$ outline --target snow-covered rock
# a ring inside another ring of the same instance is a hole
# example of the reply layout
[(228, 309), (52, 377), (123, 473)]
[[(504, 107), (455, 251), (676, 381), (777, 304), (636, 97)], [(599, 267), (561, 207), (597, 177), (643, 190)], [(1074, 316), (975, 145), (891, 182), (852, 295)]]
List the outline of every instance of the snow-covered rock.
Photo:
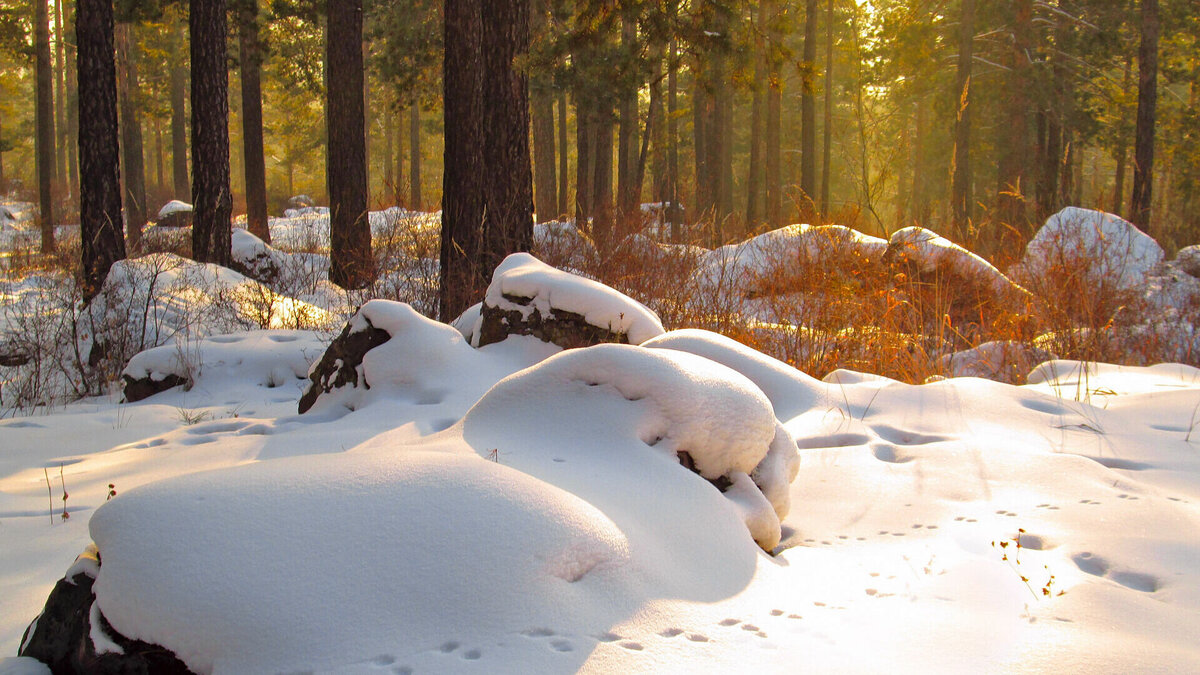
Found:
[(971, 288), (979, 289), (1005, 299), (1027, 297), (1028, 292), (1010, 279), (991, 264), (976, 254), (927, 229), (913, 226), (899, 229), (890, 237), (886, 253), (883, 257), (885, 263), (905, 266), (924, 276), (941, 276), (947, 285), (962, 283)]
[(502, 341), (510, 335), (531, 335), (566, 348), (585, 346), (602, 342), (621, 342), (639, 344), (663, 332), (662, 324), (654, 313), (642, 304), (600, 283), (550, 267), (527, 253), (515, 253), (508, 256), (495, 271), (482, 305), (478, 327), (473, 332), (473, 345), (482, 346)]
[(233, 228), (231, 235), (231, 261), (233, 269), (251, 278), (268, 284), (277, 279), (285, 264), (282, 260), (283, 254), (264, 242), (257, 236), (242, 228)]
[(1068, 207), (1051, 216), (1028, 244), (1021, 265), (1023, 274), (1051, 284), (1065, 276), (1078, 276), (1088, 285), (1119, 291), (1133, 290), (1165, 255), (1160, 245), (1135, 226), (1113, 214), (1075, 207)]
[(981, 344), (973, 348), (944, 355), (939, 360), (941, 369), (950, 377), (975, 377), (1009, 383), (1020, 383), (1036, 365), (1057, 358), (1053, 353), (1026, 343), (1011, 341), (994, 341)]

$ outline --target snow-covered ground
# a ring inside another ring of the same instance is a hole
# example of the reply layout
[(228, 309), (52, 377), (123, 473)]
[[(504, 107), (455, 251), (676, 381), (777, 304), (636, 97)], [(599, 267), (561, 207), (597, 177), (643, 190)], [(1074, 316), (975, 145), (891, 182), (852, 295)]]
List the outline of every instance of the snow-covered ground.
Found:
[[(304, 415), (296, 411), (310, 368), (329, 346), (328, 330), (239, 330), (195, 330), (186, 341), (153, 338), (126, 371), (135, 376), (185, 373), (193, 384), (127, 404), (115, 393), (0, 421), (0, 673), (42, 672), (36, 663), (13, 657), (55, 583), (93, 540), (103, 559), (95, 589), (103, 616), (122, 634), (168, 647), (197, 672), (876, 672), (1193, 672), (1200, 663), (1200, 370), (1176, 363), (1139, 368), (1062, 361), (1032, 362), (1027, 386), (959, 376), (917, 386), (841, 369), (818, 380), (722, 336), (696, 330), (661, 332), (639, 304), (516, 255), (488, 296), (502, 305), (505, 293), (533, 298), (540, 311), (568, 310), (601, 327), (625, 326), (636, 345), (608, 345), (564, 351), (526, 335), (476, 348), (455, 328), (429, 320), (402, 304), (374, 301), (351, 324), (385, 330), (392, 339), (370, 351), (356, 370), (361, 386), (324, 393)], [(216, 301), (203, 293), (150, 299), (140, 301), (169, 329)], [(272, 223), (274, 239), (310, 240), (321, 229), (316, 211)], [(256, 289), (244, 276), (160, 259), (169, 275), (197, 274)], [(960, 358), (963, 372), (987, 372), (1007, 345), (994, 343)], [(838, 236), (882, 256), (883, 242)], [(774, 234), (802, 240), (808, 228)]]

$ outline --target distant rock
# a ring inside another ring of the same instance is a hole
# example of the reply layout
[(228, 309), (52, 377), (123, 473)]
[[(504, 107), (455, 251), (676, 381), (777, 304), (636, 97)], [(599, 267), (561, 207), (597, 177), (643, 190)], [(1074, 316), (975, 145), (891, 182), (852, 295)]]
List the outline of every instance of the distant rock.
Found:
[(1174, 260), (1174, 264), (1184, 272), (1193, 277), (1200, 278), (1200, 245), (1193, 245), (1180, 249), (1177, 253)]
[(190, 227), (192, 223), (192, 217), (193, 209), (192, 205), (186, 203), (178, 200), (172, 200), (162, 207), (154, 220), (154, 224), (158, 227), (167, 228), (177, 228)]
[[(139, 401), (159, 393), (178, 386), (185, 386), (190, 383), (187, 379), (173, 373), (161, 373), (147, 374), (143, 377), (133, 377), (126, 371), (122, 376), (122, 386), (125, 403)], [(155, 375), (161, 376), (156, 380)]]
[(288, 204), (291, 208), (298, 209), (308, 207), (313, 207), (315, 204), (314, 200), (309, 196), (305, 194), (301, 194), (293, 196), (288, 199)]
[(1139, 286), (1145, 277), (1165, 256), (1161, 246), (1131, 223), (1113, 214), (1075, 207), (1067, 207), (1050, 217), (1027, 246), (1021, 265), (1021, 274), (1046, 284), (1061, 286), (1067, 280), (1074, 280), (1094, 290), (1130, 291)]
[(92, 589), (100, 567), (99, 555), (94, 546), (89, 546), (52, 590), (42, 612), (28, 627), (22, 639), (18, 655), (35, 659), (47, 665), (54, 674), (107, 675), (150, 673), (168, 675), (193, 673), (172, 652), (163, 647), (124, 637), (109, 624), (95, 603), (95, 596)]
[(565, 348), (585, 347), (601, 343), (639, 344), (664, 332), (656, 314), (640, 303), (600, 283), (550, 267), (527, 253), (509, 255), (496, 270), (483, 302), (477, 331), (471, 331), (474, 346), (479, 347), (502, 341), (510, 335), (530, 335)]

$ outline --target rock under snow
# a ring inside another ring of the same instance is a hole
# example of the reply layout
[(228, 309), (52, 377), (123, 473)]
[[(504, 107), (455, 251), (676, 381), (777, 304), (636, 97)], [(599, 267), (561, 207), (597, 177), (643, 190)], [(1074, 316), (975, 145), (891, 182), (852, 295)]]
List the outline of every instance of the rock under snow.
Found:
[(1131, 290), (1140, 284), (1147, 273), (1164, 258), (1164, 253), (1160, 245), (1132, 224), (1112, 214), (1075, 207), (1067, 207), (1050, 217), (1027, 246), (1022, 263), (1023, 273), (1034, 278), (1044, 278), (1049, 284), (1065, 276), (1081, 276), (1088, 285), (1122, 291)]
[(231, 268), (248, 277), (264, 283), (272, 283), (278, 278), (283, 265), (280, 260), (281, 253), (244, 228), (234, 228), (231, 235)]
[(530, 335), (565, 348), (582, 347), (605, 342), (638, 344), (664, 332), (657, 315), (642, 304), (600, 283), (550, 267), (527, 253), (516, 253), (508, 256), (495, 271), (483, 302), (478, 328), (472, 333), (476, 347), (504, 341), (509, 335)]
[(949, 377), (976, 377), (1013, 384), (1020, 384), (1034, 367), (1043, 362), (1058, 358), (1053, 353), (1030, 344), (1013, 341), (993, 341), (981, 344), (976, 347), (942, 356), (939, 362), (942, 369)]
[(154, 221), (156, 227), (169, 228), (182, 228), (191, 226), (193, 209), (192, 205), (186, 203), (178, 200), (171, 200), (160, 209)]

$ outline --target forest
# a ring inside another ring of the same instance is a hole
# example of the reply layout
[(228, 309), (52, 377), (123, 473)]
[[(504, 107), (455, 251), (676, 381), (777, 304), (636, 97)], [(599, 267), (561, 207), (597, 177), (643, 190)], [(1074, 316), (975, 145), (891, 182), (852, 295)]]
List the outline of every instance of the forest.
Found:
[[(1171, 249), (1193, 243), (1200, 214), (1200, 115), (1198, 105), (1200, 10), (1185, 0), (1154, 2), (1051, 0), (1040, 2), (782, 0), (612, 1), (534, 0), (528, 4), (529, 46), (515, 61), (528, 79), (535, 208), (539, 221), (575, 214), (627, 220), (640, 202), (681, 203), (689, 220), (711, 223), (710, 245), (792, 222), (833, 222), (882, 235), (914, 223), (940, 232), (976, 250), (999, 251), (1064, 205), (1081, 205), (1125, 215)], [(290, 197), (303, 193), (328, 204), (325, 106), (327, 13), (341, 2), (229, 0), (227, 30), (229, 160), (234, 213), (279, 215)], [(435, 211), (441, 203), (443, 152), (443, 6), (432, 0), (364, 1), (361, 32), (368, 193), (372, 209), (395, 205)], [(76, 3), (3, 1), (0, 6), (0, 183), (31, 198), (42, 189), (37, 169), (46, 166), (51, 196), (41, 205), (56, 223), (78, 222), (79, 85), (76, 70)], [(125, 213), (137, 230), (172, 197), (191, 204), (187, 6), (176, 1), (116, 0), (115, 39)]]

